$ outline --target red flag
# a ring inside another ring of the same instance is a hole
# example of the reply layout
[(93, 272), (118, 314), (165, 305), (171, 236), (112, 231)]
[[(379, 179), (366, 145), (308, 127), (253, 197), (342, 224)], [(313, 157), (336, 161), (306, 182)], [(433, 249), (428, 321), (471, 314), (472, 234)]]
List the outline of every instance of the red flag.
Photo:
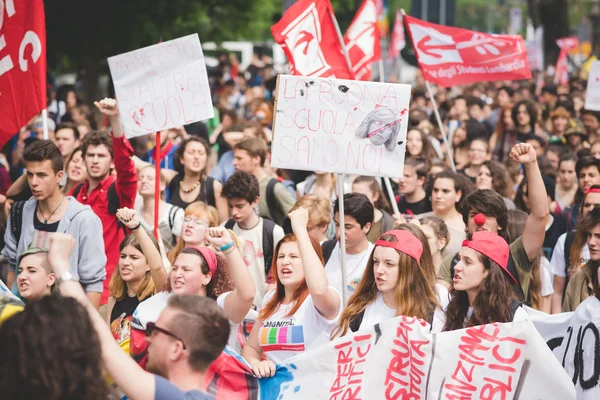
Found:
[(559, 54), (555, 68), (554, 83), (562, 85), (568, 85), (568, 53), (573, 50), (577, 49), (579, 46), (579, 41), (577, 37), (568, 37), (556, 40), (556, 44), (558, 45), (561, 50)]
[(333, 19), (333, 8), (328, 0), (299, 0), (287, 10), (280, 21), (271, 27), (275, 41), (281, 45), (291, 66), (291, 71), (294, 75), (328, 77), (347, 79), (353, 79), (353, 74), (348, 70), (348, 65), (342, 51), (341, 45)]
[(520, 35), (492, 35), (464, 29), (439, 25), (423, 21), (409, 16), (405, 16), (408, 30), (417, 58), (420, 67), (426, 80), (447, 87), (482, 81), (509, 80), (530, 79), (531, 75), (524, 41)]
[(0, 122), (0, 146), (6, 143), (13, 136), (34, 116), (46, 107), (46, 37), (44, 8), (42, 0), (17, 0), (0, 1)]
[(377, 26), (377, 10), (375, 0), (365, 0), (358, 11), (345, 34), (344, 39), (355, 77), (359, 80), (371, 80), (371, 63), (381, 59), (380, 36)]
[(388, 59), (398, 58), (402, 49), (406, 46), (406, 42), (404, 30), (403, 19), (401, 10), (397, 10), (392, 36), (388, 55)]

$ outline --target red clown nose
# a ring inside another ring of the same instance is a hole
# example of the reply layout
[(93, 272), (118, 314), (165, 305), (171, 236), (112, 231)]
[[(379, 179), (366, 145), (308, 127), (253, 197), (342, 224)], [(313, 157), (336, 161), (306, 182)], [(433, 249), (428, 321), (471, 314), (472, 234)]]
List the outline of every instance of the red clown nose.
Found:
[(475, 215), (474, 220), (475, 224), (479, 226), (483, 226), (485, 224), (486, 220), (486, 216), (481, 213), (477, 213), (479, 214)]

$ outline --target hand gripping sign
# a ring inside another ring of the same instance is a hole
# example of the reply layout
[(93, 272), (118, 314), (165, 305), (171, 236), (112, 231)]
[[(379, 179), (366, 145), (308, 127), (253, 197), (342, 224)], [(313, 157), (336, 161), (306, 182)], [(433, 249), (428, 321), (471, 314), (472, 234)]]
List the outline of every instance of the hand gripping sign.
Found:
[(108, 62), (113, 80), (125, 133), (128, 138), (134, 137), (212, 118), (214, 114), (204, 58), (198, 35), (194, 34), (108, 58)]

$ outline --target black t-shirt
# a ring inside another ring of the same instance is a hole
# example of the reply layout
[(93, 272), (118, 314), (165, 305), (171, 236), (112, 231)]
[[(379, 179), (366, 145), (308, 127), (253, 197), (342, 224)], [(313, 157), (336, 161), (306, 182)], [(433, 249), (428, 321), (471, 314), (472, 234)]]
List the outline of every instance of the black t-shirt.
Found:
[(432, 210), (431, 204), (429, 200), (426, 195), (422, 200), (414, 203), (410, 203), (406, 201), (406, 197), (402, 196), (398, 203), (398, 208), (400, 213), (404, 214), (413, 215), (417, 215), (429, 212), (433, 211)]
[(46, 224), (40, 221), (37, 216), (37, 205), (36, 207), (36, 211), (34, 214), (34, 220), (33, 222), (35, 230), (47, 232), (52, 233), (57, 231), (60, 220), (50, 224)]
[(127, 296), (121, 300), (116, 301), (112, 310), (110, 319), (111, 323), (122, 315), (125, 318), (132, 316), (133, 313), (137, 307), (140, 303), (137, 296), (131, 297)]
[(476, 177), (473, 177), (467, 174), (465, 170), (466, 169), (460, 169), (462, 170), (457, 170), (457, 173), (459, 173), (465, 176), (470, 179), (472, 183), (476, 183)]

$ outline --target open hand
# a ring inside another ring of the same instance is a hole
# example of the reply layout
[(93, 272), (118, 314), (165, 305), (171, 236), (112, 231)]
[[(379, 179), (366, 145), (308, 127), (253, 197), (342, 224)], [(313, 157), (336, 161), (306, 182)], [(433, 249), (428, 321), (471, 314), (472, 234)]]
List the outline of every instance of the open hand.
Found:
[(118, 209), (116, 215), (120, 222), (128, 228), (133, 229), (138, 227), (140, 223), (135, 210), (127, 208)]
[(537, 156), (535, 151), (532, 145), (527, 143), (517, 143), (512, 149), (510, 153), (510, 157), (515, 161), (522, 164), (528, 164), (537, 161)]
[(117, 100), (109, 98), (104, 98), (98, 102), (94, 102), (95, 105), (101, 113), (110, 117), (115, 117), (119, 115), (119, 111), (117, 105)]
[(48, 260), (55, 273), (59, 274), (69, 270), (70, 266), (70, 261), (69, 261), (72, 250), (75, 245), (75, 240), (73, 236), (63, 233), (49, 233), (49, 247)]

